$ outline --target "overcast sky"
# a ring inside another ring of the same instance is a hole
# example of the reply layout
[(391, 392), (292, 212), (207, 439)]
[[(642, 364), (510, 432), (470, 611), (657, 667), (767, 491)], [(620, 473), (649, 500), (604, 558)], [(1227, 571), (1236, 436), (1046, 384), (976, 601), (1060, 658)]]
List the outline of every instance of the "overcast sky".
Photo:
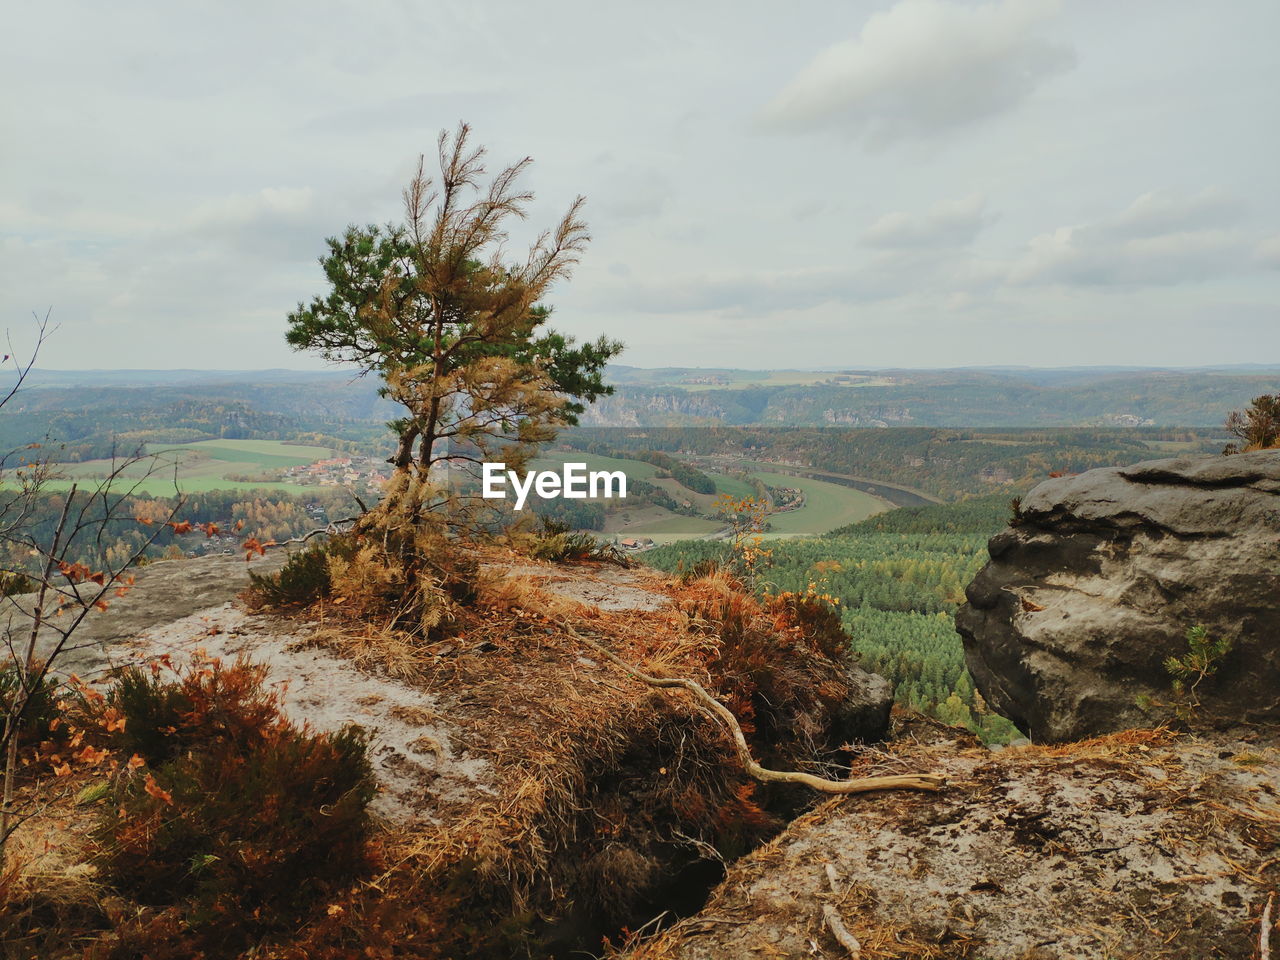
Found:
[(557, 327), (576, 336), (615, 335), (629, 345), (620, 362), (641, 366), (829, 367), (1280, 362), (1279, 5), (1275, 0), (1070, 0), (842, 2), (467, 2), (41, 3), (11, 5), (0, 45), (4, 145), (0, 152), (0, 304), (5, 325), (19, 335), (48, 306), (61, 326), (41, 359), (42, 367), (320, 367), (282, 342), (287, 311), (323, 288), (316, 257), (345, 224), (397, 218), (400, 188), (440, 130), (467, 119), (496, 167), (529, 154), (536, 162), (524, 182), (538, 194), (529, 229), (547, 225), (581, 192), (595, 241), (573, 279), (553, 292)]

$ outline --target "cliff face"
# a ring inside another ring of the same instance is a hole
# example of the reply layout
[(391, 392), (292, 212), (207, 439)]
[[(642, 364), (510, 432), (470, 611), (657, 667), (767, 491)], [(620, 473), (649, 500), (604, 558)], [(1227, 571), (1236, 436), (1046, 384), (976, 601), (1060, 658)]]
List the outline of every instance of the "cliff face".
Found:
[(1196, 689), (1193, 722), (1205, 726), (1280, 720), (1280, 451), (1221, 457), (1149, 461), (1125, 468), (1101, 469), (1040, 484), (1022, 501), (1020, 523), (990, 540), (990, 561), (969, 588), (957, 622), (975, 684), (989, 702), (1037, 741), (1065, 741), (1172, 719), (1177, 711), (1187, 715), (1188, 696), (1174, 696), (1166, 659), (1188, 654), (1187, 629), (1202, 624), (1213, 638), (1230, 638), (1232, 647)]

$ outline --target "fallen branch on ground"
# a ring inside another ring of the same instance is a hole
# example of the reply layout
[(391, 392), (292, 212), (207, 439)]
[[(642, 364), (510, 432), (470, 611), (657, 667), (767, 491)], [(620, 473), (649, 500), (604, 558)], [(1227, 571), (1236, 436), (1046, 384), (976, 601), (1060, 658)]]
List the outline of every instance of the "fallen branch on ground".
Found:
[(650, 676), (622, 659), (598, 642), (579, 633), (567, 624), (562, 624), (563, 629), (571, 636), (588, 646), (639, 680), (651, 686), (662, 688), (681, 688), (691, 693), (725, 725), (731, 734), (742, 765), (750, 776), (762, 782), (781, 782), (802, 784), (820, 792), (841, 795), (895, 789), (911, 789), (937, 792), (945, 787), (945, 777), (933, 774), (918, 774), (883, 776), (836, 781), (801, 772), (769, 770), (755, 761), (741, 727), (733, 713), (694, 680), (683, 678), (666, 678)]
[[(823, 917), (834, 938), (843, 946), (848, 953), (851, 960), (861, 960), (861, 943), (846, 927), (836, 907), (829, 903), (822, 906)], [(841, 893), (840, 886), (835, 869), (831, 863), (827, 863), (824, 868), (832, 894), (838, 897)]]
[(300, 543), (305, 543), (316, 536), (323, 535), (333, 536), (340, 533), (346, 532), (341, 525), (353, 523), (361, 518), (357, 516), (333, 521), (326, 526), (314, 529), (305, 534), (282, 541), (277, 541), (263, 545), (270, 547), (280, 547)]
[(833, 936), (846, 950), (852, 960), (858, 960), (861, 956), (861, 944), (850, 932), (844, 924), (836, 908), (829, 904), (824, 904), (822, 908), (824, 919)]
[(1259, 956), (1261, 960), (1271, 960), (1271, 948), (1272, 910), (1276, 892), (1272, 891), (1268, 898), (1260, 923)]

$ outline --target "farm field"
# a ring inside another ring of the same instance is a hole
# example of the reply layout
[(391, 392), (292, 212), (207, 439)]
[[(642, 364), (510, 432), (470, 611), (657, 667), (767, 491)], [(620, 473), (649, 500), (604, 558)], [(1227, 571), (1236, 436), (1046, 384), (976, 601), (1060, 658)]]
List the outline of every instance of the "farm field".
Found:
[(818, 480), (770, 472), (754, 474), (771, 487), (791, 487), (801, 490), (805, 496), (805, 505), (798, 510), (770, 516), (771, 531), (765, 536), (774, 537), (821, 534), (852, 523), (860, 522), (892, 508), (890, 504), (871, 495), (855, 489)]
[[(212, 440), (192, 443), (149, 447), (148, 452), (156, 459), (135, 464), (124, 471), (124, 477), (138, 481), (138, 492), (158, 496), (172, 496), (177, 492), (205, 492), (213, 490), (268, 490), (292, 493), (305, 493), (309, 488), (300, 484), (281, 482), (250, 482), (227, 480), (228, 476), (256, 474), (268, 470), (304, 465), (333, 456), (329, 448), (262, 440)], [(111, 461), (103, 459), (65, 465), (62, 469), (65, 479), (51, 481), (51, 489), (66, 489), (73, 483), (105, 477), (112, 467)]]
[(742, 499), (755, 496), (755, 489), (750, 483), (740, 478), (708, 470), (708, 475), (712, 477), (716, 484), (717, 495), (727, 495), (737, 499)]
[(158, 445), (149, 446), (148, 453), (158, 453), (172, 451), (191, 452), (216, 460), (240, 463), (250, 463), (265, 467), (283, 467), (303, 465), (331, 457), (334, 452), (328, 448), (267, 440), (210, 440), (184, 444)]
[(560, 471), (565, 462), (585, 463), (587, 471), (623, 471), (629, 480), (652, 480), (658, 468), (652, 464), (637, 460), (608, 457), (575, 450), (565, 451), (544, 451), (531, 465), (532, 469)]
[[(717, 495), (724, 494), (739, 498), (755, 495), (755, 490), (748, 479), (716, 472), (709, 473), (717, 485), (717, 494), (696, 494), (670, 478), (656, 479), (657, 467), (645, 461), (596, 455), (579, 451), (554, 451), (545, 454), (533, 462), (532, 468), (559, 471), (564, 462), (583, 462), (591, 470), (621, 470), (632, 480), (644, 480), (662, 489), (676, 500), (691, 503), (705, 516), (690, 517), (655, 508), (634, 508), (629, 520), (623, 521), (618, 512), (612, 512), (603, 530), (606, 536), (646, 536), (660, 542), (709, 536), (724, 528), (724, 524), (707, 516), (714, 513)], [(844, 525), (861, 521), (892, 508), (887, 502), (859, 490), (833, 483), (778, 473), (773, 465), (751, 464), (747, 467), (765, 467), (748, 475), (772, 486), (788, 486), (802, 490), (806, 498), (805, 506), (796, 511), (772, 516), (769, 537), (785, 537), (820, 534)]]
[[(133, 481), (121, 481), (120, 491), (130, 490), (136, 494), (145, 494), (155, 497), (172, 497), (179, 494), (198, 493), (219, 490), (267, 491), (304, 495), (315, 491), (315, 487), (282, 482), (245, 482), (229, 481), (214, 477), (198, 477), (178, 478), (176, 484), (172, 472), (162, 477), (154, 477)], [(48, 480), (42, 488), (52, 491), (67, 491), (74, 483), (83, 488), (94, 480), (92, 475)]]

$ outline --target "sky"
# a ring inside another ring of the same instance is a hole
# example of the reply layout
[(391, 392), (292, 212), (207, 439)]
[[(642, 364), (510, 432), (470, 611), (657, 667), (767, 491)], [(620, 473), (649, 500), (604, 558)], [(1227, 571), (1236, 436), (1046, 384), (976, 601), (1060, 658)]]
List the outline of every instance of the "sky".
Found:
[(582, 193), (593, 242), (574, 276), (551, 292), (555, 327), (583, 339), (605, 333), (627, 343), (619, 362), (637, 366), (888, 367), (1119, 365), (1164, 366), (1280, 362), (1280, 57), (1280, 5), (1273, 0), (1068, 0), (837, 2), (468, 2), (63, 2), (13, 5), (1, 40), (0, 313), (18, 352), (28, 348), (34, 312), (59, 325), (39, 358), (45, 368), (322, 368), (321, 361), (284, 344), (287, 312), (326, 288), (316, 259), (348, 223), (392, 222), (402, 215), (400, 192), (423, 152), (433, 161), (437, 134), (466, 120), (496, 169), (529, 155), (535, 161), (522, 183), (537, 194), (529, 218), (509, 239), (515, 255)]

